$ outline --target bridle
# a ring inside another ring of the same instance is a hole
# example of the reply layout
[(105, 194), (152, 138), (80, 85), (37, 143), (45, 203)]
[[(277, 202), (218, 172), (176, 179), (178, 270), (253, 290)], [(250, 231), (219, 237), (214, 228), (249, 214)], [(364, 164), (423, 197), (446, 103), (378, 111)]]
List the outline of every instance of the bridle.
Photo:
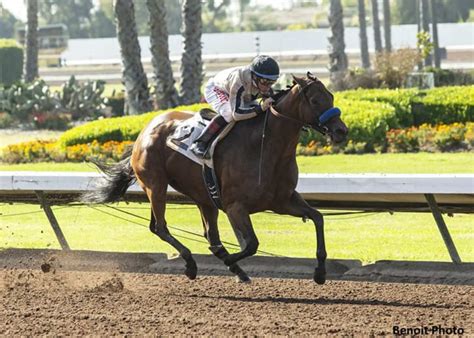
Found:
[[(329, 130), (326, 123), (333, 118), (341, 115), (340, 109), (336, 107), (332, 107), (319, 116), (317, 120), (313, 123), (311, 123), (304, 121), (279, 113), (273, 106), (270, 106), (270, 111), (275, 117), (285, 119), (299, 126), (300, 128), (305, 127), (309, 127), (314, 129), (324, 135), (326, 135)], [(304, 87), (300, 88), (297, 95), (300, 96), (302, 95), (310, 108), (312, 106), (306, 94), (307, 89), (313, 84), (318, 83), (319, 81), (310, 77), (309, 77), (312, 81), (306, 84)]]

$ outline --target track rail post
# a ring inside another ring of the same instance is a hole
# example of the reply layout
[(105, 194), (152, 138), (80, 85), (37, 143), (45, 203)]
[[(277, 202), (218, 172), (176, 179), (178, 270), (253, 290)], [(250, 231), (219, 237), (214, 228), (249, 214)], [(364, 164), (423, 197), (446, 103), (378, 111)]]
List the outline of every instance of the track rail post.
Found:
[(425, 197), (429, 205), (439, 230), (447, 248), (452, 261), (457, 264), (461, 263), (461, 259), (458, 253), (456, 248), (440, 210), (433, 194), (425, 194)]
[(43, 192), (44, 191), (34, 191), (47, 217), (60, 245), (63, 250), (70, 250), (70, 248), (61, 229), (55, 216)]

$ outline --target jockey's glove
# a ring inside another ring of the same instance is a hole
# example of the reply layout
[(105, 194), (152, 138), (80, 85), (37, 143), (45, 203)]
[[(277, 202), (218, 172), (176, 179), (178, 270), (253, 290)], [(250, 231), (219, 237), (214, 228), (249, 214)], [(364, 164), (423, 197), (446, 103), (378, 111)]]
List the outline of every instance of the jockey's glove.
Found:
[(267, 98), (262, 101), (260, 106), (263, 112), (266, 112), (270, 107), (274, 101), (271, 97), (269, 98)]

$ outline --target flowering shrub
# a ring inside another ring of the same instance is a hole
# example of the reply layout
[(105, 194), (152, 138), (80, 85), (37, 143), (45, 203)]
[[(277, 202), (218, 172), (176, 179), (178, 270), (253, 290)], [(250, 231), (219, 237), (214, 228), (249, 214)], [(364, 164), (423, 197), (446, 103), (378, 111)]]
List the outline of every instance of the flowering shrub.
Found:
[(469, 122), (465, 124), (457, 123), (449, 125), (442, 124), (436, 126), (432, 126), (425, 124), (418, 127), (412, 127), (408, 129), (393, 129), (387, 132), (388, 152), (412, 152), (423, 151), (434, 152), (439, 151), (444, 152), (449, 151), (470, 150), (474, 149), (474, 122)]
[(55, 141), (48, 141), (38, 140), (36, 141), (25, 142), (5, 147), (0, 154), (0, 160), (7, 163), (17, 163), (46, 162), (50, 161), (57, 162), (79, 162), (88, 161), (92, 159), (98, 159), (102, 161), (112, 160), (117, 162), (127, 147), (134, 143), (130, 141), (119, 142), (115, 141), (111, 141), (101, 144), (97, 141), (87, 144), (76, 145), (63, 148), (59, 147)]

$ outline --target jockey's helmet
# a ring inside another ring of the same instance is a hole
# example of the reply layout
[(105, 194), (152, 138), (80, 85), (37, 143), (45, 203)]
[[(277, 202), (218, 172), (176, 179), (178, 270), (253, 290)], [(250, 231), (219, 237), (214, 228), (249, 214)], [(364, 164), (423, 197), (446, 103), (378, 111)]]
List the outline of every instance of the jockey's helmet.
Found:
[(250, 69), (253, 74), (259, 78), (266, 79), (272, 81), (276, 81), (279, 77), (280, 70), (278, 64), (272, 57), (264, 55), (260, 55), (255, 57), (250, 65)]

